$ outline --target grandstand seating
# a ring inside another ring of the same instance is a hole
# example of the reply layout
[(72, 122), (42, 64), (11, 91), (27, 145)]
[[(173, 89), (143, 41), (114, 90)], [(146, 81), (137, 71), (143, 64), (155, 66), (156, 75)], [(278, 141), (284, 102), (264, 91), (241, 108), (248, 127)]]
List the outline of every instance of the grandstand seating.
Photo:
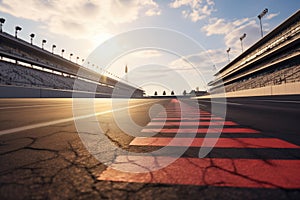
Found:
[(258, 76), (249, 78), (249, 79), (233, 83), (225, 87), (226, 91), (226, 92), (230, 92), (242, 90), (250, 89), (268, 86), (294, 82), (300, 82), (300, 65), (295, 66), (282, 68), (277, 69), (273, 71), (268, 71), (267, 73), (259, 74)]
[[(115, 95), (126, 97), (133, 91), (132, 97), (143, 97), (143, 90), (126, 82), (121, 82), (110, 77), (102, 75), (97, 72), (70, 61), (56, 54), (51, 53), (27, 42), (21, 39), (16, 38), (9, 34), (1, 31), (0, 36), (0, 85), (11, 85), (31, 87), (47, 88), (65, 90), (78, 90), (84, 92), (95, 92), (103, 94), (109, 97), (116, 88), (117, 94)], [(76, 79), (76, 88), (74, 88), (75, 84), (74, 85)]]
[[(0, 84), (5, 85), (11, 85), (24, 86), (35, 87), (50, 88), (68, 90), (73, 90), (73, 86), (74, 84), (75, 78), (68, 77), (31, 68), (16, 64), (2, 61), (0, 61)], [(112, 93), (113, 89), (112, 87), (105, 87), (100, 84), (84, 81), (86, 80), (77, 79), (77, 90), (94, 92), (92, 88), (95, 88), (95, 84), (97, 84), (97, 88), (96, 92), (103, 93)]]
[(221, 87), (225, 87), (226, 92), (231, 92), (276, 85), (294, 82), (300, 82), (300, 24), (300, 11), (298, 11), (276, 28), (228, 64), (217, 73), (215, 79), (208, 84), (211, 88), (209, 89), (212, 91), (216, 90)]

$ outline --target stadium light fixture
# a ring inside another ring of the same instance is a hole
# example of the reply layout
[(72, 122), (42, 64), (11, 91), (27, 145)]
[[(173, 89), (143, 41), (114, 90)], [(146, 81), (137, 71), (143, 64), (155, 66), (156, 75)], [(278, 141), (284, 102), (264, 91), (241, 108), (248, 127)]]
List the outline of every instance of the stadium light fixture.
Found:
[(228, 62), (230, 63), (230, 60), (229, 53), (231, 49), (230, 47), (226, 50), (228, 58)]
[(241, 44), (242, 54), (243, 52), (243, 40), (246, 36), (246, 33), (245, 33), (240, 37)]
[(32, 32), (30, 35), (30, 43), (33, 44), (33, 39), (35, 36), (34, 32), (33, 34)]
[(17, 38), (17, 34), (19, 30), (20, 31), (23, 29), (19, 26), (15, 26), (15, 38)]
[(42, 40), (42, 49), (44, 49), (44, 45), (47, 41), (45, 40), (46, 39)]
[(63, 57), (63, 53), (66, 51), (63, 49), (61, 51), (61, 57)]
[(213, 72), (216, 72), (217, 70), (216, 66), (214, 64), (212, 68)]
[(56, 49), (56, 45), (52, 45), (52, 55), (54, 52), (55, 47)]
[(263, 36), (263, 31), (261, 19), (268, 13), (268, 9), (266, 7), (258, 16), (258, 18), (260, 22), (261, 36), (262, 38)]
[(5, 19), (4, 18), (0, 18), (0, 32), (2, 32), (2, 27), (5, 22)]

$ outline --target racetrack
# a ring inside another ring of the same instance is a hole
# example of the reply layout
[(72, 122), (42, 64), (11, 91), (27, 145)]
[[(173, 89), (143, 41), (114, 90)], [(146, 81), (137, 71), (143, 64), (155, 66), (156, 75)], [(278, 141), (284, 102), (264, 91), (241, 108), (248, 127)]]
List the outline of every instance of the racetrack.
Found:
[[(160, 170), (143, 173), (131, 173), (114, 170), (114, 165), (108, 167), (92, 156), (84, 146), (77, 132), (73, 119), (95, 119), (89, 115), (73, 116), (72, 107), (72, 99), (0, 99), (0, 106), (0, 143), (0, 195), (2, 199), (42, 199), (46, 198), (101, 199), (198, 199), (202, 197), (206, 199), (222, 198), (239, 199), (243, 198), (260, 199), (265, 198), (288, 199), (297, 199), (300, 194), (300, 180), (297, 175), (300, 171), (298, 125), (300, 100), (296, 97), (291, 98), (285, 97), (273, 99), (267, 98), (252, 98), (228, 99), (226, 120), (210, 114), (210, 99), (199, 100), (200, 112), (186, 99), (179, 101), (172, 99), (117, 99), (112, 107), (112, 99), (97, 99), (94, 103), (97, 122), (101, 127), (108, 138), (117, 146), (125, 150), (138, 153), (155, 151), (169, 144), (173, 137), (179, 136), (169, 148), (175, 151), (182, 148), (188, 148), (176, 161)], [(209, 124), (214, 123), (215, 131), (223, 120), (224, 124), (220, 138), (210, 153), (204, 158), (198, 157), (200, 147), (208, 148), (212, 146), (210, 142), (203, 144), (204, 139), (207, 135), (210, 140), (216, 140), (215, 135), (208, 128)], [(124, 111), (128, 112), (133, 122), (141, 127), (139, 131), (140, 136), (135, 137), (124, 132), (116, 121), (115, 115), (123, 119), (125, 123), (129, 122)], [(117, 154), (115, 165), (127, 163), (138, 158)], [(156, 109), (149, 115), (149, 110), (154, 104), (161, 105), (165, 109)], [(177, 105), (185, 105), (187, 113), (182, 113)], [(73, 109), (85, 111), (87, 104)], [(149, 138), (144, 136), (157, 130), (157, 134)], [(145, 162), (151, 162), (148, 157), (140, 157)], [(196, 133), (195, 139), (191, 141), (192, 133)], [(106, 144), (100, 148), (107, 149)], [(163, 157), (174, 155), (161, 155)]]

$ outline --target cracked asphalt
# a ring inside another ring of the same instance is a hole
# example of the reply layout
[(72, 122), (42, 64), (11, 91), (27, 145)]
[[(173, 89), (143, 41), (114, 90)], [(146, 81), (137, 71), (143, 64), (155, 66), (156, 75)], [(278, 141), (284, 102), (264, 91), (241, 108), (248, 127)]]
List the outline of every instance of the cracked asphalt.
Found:
[[(0, 199), (7, 199), (300, 199), (300, 187), (285, 187), (274, 185), (267, 181), (259, 180), (260, 175), (268, 172), (254, 172), (262, 163), (269, 166), (272, 171), (272, 166), (278, 166), (285, 161), (289, 162), (282, 167), (292, 166), (286, 170), (295, 171), (294, 177), (288, 177), (290, 181), (299, 185), (300, 165), (291, 166), (289, 161), (300, 161), (300, 152), (298, 148), (274, 148), (270, 149), (248, 148), (235, 149), (231, 148), (215, 148), (200, 164), (198, 156), (199, 148), (190, 146), (180, 159), (162, 170), (144, 174), (131, 174), (115, 172), (104, 164), (100, 162), (87, 150), (79, 136), (73, 120), (57, 121), (63, 119), (69, 119), (73, 117), (71, 99), (0, 99)], [(113, 113), (104, 111), (111, 110), (110, 99), (99, 99), (95, 105), (95, 111), (101, 113), (97, 117), (98, 122), (106, 136), (117, 146), (133, 152), (151, 152), (160, 148), (160, 146), (135, 146), (129, 145), (135, 138), (123, 132), (115, 121)], [(135, 123), (142, 127), (146, 127), (150, 119), (148, 112), (153, 103), (166, 107), (170, 104), (170, 99), (139, 99), (130, 101), (129, 105), (120, 102), (120, 107), (133, 106), (129, 110), (130, 115)], [(260, 129), (261, 135), (247, 133), (239, 136), (231, 132), (223, 138), (243, 137), (248, 138), (269, 138), (271, 134)], [(201, 170), (205, 175), (205, 185), (200, 181), (193, 184), (189, 180), (198, 175)], [(245, 163), (256, 169), (250, 172), (243, 168)], [(225, 182), (232, 179), (231, 175), (235, 176), (232, 187)], [(238, 128), (248, 128), (247, 123), (239, 124)], [(164, 137), (171, 134), (161, 133), (157, 137)], [(161, 110), (153, 110), (153, 115), (159, 114)], [(284, 141), (291, 142), (289, 138), (279, 138)], [(180, 184), (179, 180), (186, 181), (186, 184)], [(183, 147), (172, 147), (175, 151)], [(202, 138), (198, 134), (195, 138)], [(182, 165), (194, 167), (186, 168)], [(149, 181), (149, 174), (153, 177)], [(53, 122), (48, 125), (44, 122)], [(290, 143), (294, 145), (300, 145), (297, 143)], [(286, 176), (291, 176), (288, 171)], [(257, 158), (260, 162), (254, 162)], [(216, 160), (220, 158), (224, 160)]]

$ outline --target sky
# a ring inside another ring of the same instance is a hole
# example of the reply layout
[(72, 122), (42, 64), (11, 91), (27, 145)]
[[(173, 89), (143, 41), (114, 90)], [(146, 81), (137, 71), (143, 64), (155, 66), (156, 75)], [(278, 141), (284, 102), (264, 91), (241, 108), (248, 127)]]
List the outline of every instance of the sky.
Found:
[[(73, 62), (77, 56), (86, 60), (81, 64), (99, 72), (115, 77), (120, 77), (122, 81), (127, 81), (144, 89), (147, 95), (153, 95), (156, 90), (160, 95), (164, 89), (169, 94), (173, 89), (176, 94), (182, 94), (183, 90), (206, 90), (208, 82), (212, 80), (214, 74), (228, 63), (228, 55), (225, 51), (230, 48), (229, 57), (230, 61), (242, 53), (240, 37), (246, 32), (246, 36), (243, 40), (243, 50), (247, 49), (261, 38), (259, 21), (257, 17), (266, 7), (269, 11), (262, 19), (263, 31), (265, 35), (298, 10), (300, 6), (300, 0), (173, 0), (169, 1), (143, 0), (75, 0), (70, 1), (62, 0), (0, 0), (0, 17), (7, 19), (3, 26), (3, 31), (13, 34), (15, 25), (21, 25), (22, 29), (17, 36), (29, 42), (31, 33), (35, 33), (34, 44), (41, 47), (41, 40), (46, 39), (45, 49), (51, 51), (52, 45), (56, 45), (55, 53), (60, 54), (61, 49), (65, 49), (65, 57), (69, 59), (69, 53), (74, 54)], [(128, 73), (125, 73), (125, 65), (128, 65)]]

